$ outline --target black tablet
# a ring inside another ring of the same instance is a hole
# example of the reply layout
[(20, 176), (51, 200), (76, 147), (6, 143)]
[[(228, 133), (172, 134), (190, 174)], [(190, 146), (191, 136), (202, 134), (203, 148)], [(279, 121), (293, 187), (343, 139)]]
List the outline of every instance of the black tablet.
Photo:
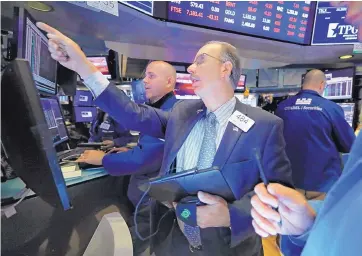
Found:
[(218, 167), (213, 167), (201, 170), (195, 169), (188, 170), (150, 179), (148, 183), (144, 183), (138, 187), (145, 192), (149, 187), (148, 195), (161, 202), (177, 202), (187, 196), (196, 196), (198, 191), (201, 191), (220, 196), (229, 202), (236, 201), (232, 191), (223, 176)]

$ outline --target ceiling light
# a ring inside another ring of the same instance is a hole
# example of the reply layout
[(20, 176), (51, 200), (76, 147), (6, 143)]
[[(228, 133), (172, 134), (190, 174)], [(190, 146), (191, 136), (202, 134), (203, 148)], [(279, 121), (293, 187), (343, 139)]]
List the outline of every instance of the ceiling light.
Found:
[(349, 59), (353, 57), (353, 55), (343, 55), (338, 58), (340, 59)]
[(54, 10), (52, 6), (49, 5), (42, 2), (36, 1), (28, 1), (28, 3), (27, 3), (29, 7), (35, 10), (45, 12), (50, 12)]

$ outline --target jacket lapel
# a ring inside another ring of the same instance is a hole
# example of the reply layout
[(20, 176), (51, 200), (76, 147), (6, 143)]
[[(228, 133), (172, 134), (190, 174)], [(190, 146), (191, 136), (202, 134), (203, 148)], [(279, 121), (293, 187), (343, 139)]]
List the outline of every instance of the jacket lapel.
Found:
[[(213, 166), (216, 166), (221, 170), (227, 161), (231, 154), (236, 144), (240, 137), (245, 135), (245, 133), (239, 128), (229, 121), (228, 124), (220, 144), (215, 156), (213, 164)], [(246, 105), (242, 104), (237, 98), (236, 100), (236, 104), (233, 113), (237, 110), (247, 116), (247, 109)]]
[(179, 117), (176, 124), (175, 123), (176, 128), (174, 134), (177, 135), (173, 139), (172, 146), (168, 154), (168, 160), (166, 166), (170, 166), (176, 157), (178, 152), (190, 133), (192, 129), (199, 120), (203, 117), (206, 112), (206, 108), (201, 99), (197, 104), (193, 105), (185, 111), (183, 111), (183, 115)]

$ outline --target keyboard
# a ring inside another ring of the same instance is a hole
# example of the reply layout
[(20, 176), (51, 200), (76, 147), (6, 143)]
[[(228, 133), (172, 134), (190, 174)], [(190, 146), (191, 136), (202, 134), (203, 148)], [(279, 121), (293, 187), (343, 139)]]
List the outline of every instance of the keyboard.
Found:
[(76, 149), (67, 150), (60, 152), (57, 153), (58, 161), (61, 162), (61, 160), (67, 157), (74, 155), (79, 155), (83, 153), (84, 153), (85, 150), (87, 150), (87, 148), (74, 148)]

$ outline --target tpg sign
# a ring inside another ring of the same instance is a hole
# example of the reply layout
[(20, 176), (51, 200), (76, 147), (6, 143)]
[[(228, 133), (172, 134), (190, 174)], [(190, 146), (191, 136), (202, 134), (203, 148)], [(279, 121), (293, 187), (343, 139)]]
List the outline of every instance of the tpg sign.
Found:
[(351, 25), (341, 25), (338, 23), (330, 23), (328, 27), (327, 38), (336, 38), (338, 34), (339, 35), (345, 37), (351, 37), (355, 39), (357, 39), (357, 37), (358, 29), (355, 27)]
[(329, 2), (317, 1), (317, 8), (314, 25), (312, 40), (312, 45), (327, 45), (350, 44), (354, 44), (358, 42), (358, 31), (357, 27), (355, 27), (345, 22), (346, 13), (347, 7), (336, 7), (332, 6)]

